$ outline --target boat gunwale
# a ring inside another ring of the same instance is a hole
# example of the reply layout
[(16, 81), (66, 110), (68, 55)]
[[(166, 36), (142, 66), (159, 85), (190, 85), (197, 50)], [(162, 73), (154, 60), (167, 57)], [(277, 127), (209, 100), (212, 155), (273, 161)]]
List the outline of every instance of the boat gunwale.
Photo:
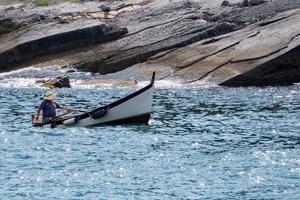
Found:
[(95, 109), (83, 114), (75, 116), (79, 120), (84, 119), (91, 116), (90, 115), (90, 114), (99, 110), (104, 109), (110, 109), (115, 107), (137, 96), (143, 93), (149, 89), (153, 87), (155, 79), (155, 72), (153, 72), (152, 76), (151, 81), (148, 85), (144, 87), (139, 90), (135, 91), (135, 92), (128, 95), (109, 104)]

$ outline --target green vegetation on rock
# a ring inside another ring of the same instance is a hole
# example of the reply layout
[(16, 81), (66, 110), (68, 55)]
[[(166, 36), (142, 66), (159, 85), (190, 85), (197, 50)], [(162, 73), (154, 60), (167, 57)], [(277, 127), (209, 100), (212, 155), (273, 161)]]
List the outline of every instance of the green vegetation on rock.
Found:
[(49, 4), (49, 0), (35, 0), (36, 7), (37, 6), (48, 6)]

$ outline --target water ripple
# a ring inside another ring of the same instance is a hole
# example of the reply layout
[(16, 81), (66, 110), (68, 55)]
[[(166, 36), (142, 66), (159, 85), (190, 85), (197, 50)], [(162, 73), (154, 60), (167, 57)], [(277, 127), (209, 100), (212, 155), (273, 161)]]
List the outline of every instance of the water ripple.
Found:
[[(298, 85), (289, 87), (243, 88), (224, 88), (220, 87), (204, 88), (179, 88), (157, 89), (155, 93), (153, 113), (150, 125), (140, 125), (105, 126), (90, 128), (74, 128), (56, 129), (31, 127), (30, 116), (36, 109), (45, 90), (36, 88), (0, 88), (0, 182), (0, 199), (100, 199), (172, 199), (298, 199), (300, 183), (300, 137), (299, 133), (300, 105), (300, 89)], [(68, 89), (58, 90), (58, 102), (82, 109), (90, 109), (109, 102), (133, 91), (132, 89), (111, 89), (104, 90), (80, 89), (72, 90)]]

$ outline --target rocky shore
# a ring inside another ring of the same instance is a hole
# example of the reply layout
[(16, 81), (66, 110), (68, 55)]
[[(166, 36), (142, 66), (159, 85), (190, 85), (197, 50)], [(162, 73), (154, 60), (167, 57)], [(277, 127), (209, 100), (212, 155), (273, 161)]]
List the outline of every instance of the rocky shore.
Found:
[(52, 64), (74, 68), (78, 70), (104, 74), (119, 72), (125, 69), (130, 73), (140, 74), (146, 78), (154, 70), (158, 72), (159, 79), (179, 79), (186, 83), (197, 82), (203, 82), (228, 86), (248, 86), (289, 85), (300, 81), (300, 0), (233, 0), (229, 1), (213, 0), (117, 0), (115, 1), (85, 1), (80, 3), (55, 1), (46, 6), (38, 7), (31, 2), (4, 6), (0, 6), (0, 71), (8, 71), (29, 66), (43, 67)]

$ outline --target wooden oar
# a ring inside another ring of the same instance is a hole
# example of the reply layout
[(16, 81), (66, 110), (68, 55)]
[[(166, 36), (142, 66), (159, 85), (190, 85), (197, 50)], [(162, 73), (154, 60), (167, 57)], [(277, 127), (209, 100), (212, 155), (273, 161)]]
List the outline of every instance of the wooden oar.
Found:
[(81, 112), (86, 113), (90, 111), (87, 111), (74, 109), (73, 113), (74, 112)]
[(75, 111), (69, 111), (67, 112), (52, 118), (51, 121), (53, 120), (61, 117), (71, 113)]

